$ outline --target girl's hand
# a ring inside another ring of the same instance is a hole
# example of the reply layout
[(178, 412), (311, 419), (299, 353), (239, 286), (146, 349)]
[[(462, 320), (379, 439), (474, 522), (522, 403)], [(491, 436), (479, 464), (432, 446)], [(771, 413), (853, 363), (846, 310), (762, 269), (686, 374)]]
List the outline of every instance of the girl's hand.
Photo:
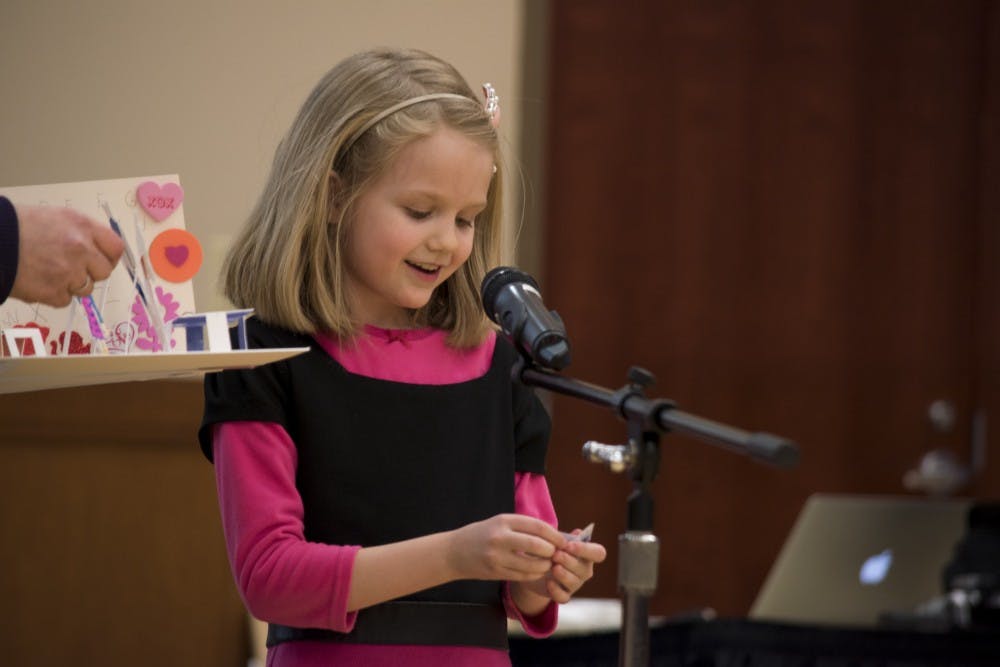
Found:
[(568, 542), (562, 534), (544, 521), (528, 516), (516, 514), (501, 514), (482, 521), (467, 525), (452, 532), (446, 560), (458, 579), (505, 580), (514, 582), (536, 580), (542, 577), (552, 569), (557, 550), (566, 546)]
[[(522, 589), (538, 596), (553, 600), (561, 604), (568, 602), (587, 580), (593, 577), (595, 563), (603, 562), (606, 558), (606, 550), (602, 545), (592, 542), (568, 541), (566, 546), (556, 551), (552, 558), (552, 567), (550, 572), (534, 581), (518, 584)], [(580, 533), (578, 529), (573, 531), (574, 535)]]
[(552, 559), (553, 564), (549, 576), (545, 577), (545, 584), (548, 595), (551, 599), (561, 604), (568, 602), (587, 580), (593, 577), (595, 564), (603, 562), (606, 558), (606, 550), (601, 544), (593, 542), (570, 541), (564, 548), (557, 550)]

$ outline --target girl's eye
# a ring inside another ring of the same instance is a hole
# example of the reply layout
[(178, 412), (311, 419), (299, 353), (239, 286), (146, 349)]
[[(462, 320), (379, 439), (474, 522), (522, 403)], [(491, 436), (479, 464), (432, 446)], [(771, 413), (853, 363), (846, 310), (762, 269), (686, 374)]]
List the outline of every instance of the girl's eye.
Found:
[(410, 208), (406, 207), (405, 209), (408, 215), (412, 218), (416, 220), (422, 220), (427, 218), (431, 215), (431, 211), (424, 211)]
[(457, 218), (456, 223), (459, 227), (468, 228), (473, 228), (475, 223), (474, 219), (461, 218)]

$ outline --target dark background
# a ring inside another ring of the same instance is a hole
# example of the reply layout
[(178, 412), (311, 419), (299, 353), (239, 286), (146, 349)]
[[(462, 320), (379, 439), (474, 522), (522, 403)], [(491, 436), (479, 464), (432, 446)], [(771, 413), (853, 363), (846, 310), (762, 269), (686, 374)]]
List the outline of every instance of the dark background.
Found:
[[(972, 0), (608, 2), (558, 0), (550, 4), (543, 294), (566, 322), (575, 351), (569, 374), (606, 387), (622, 386), (629, 365), (643, 365), (659, 377), (649, 396), (673, 398), (683, 410), (742, 428), (775, 432), (800, 443), (802, 464), (793, 471), (777, 470), (683, 436), (667, 435), (655, 493), (661, 550), (660, 581), (652, 612), (667, 615), (707, 606), (729, 615), (745, 614), (805, 499), (813, 492), (905, 494), (902, 478), (929, 450), (946, 449), (977, 472), (960, 494), (996, 500), (1000, 486), (998, 454), (972, 424), (1000, 424), (1000, 346), (997, 104), (1000, 93), (1000, 13), (998, 3)], [(597, 522), (597, 536), (613, 555), (585, 591), (588, 596), (615, 596), (615, 537), (625, 529), (625, 501), (631, 483), (579, 458), (585, 440), (623, 442), (626, 428), (609, 410), (557, 396), (549, 479), (564, 526)], [(939, 399), (954, 405), (956, 420), (952, 430), (941, 433), (928, 420), (928, 407)]]

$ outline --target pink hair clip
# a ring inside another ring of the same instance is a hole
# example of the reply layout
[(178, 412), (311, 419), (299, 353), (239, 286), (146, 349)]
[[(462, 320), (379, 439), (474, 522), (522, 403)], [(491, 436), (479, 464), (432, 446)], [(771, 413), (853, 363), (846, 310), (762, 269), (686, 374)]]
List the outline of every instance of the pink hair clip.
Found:
[(484, 109), (490, 121), (491, 126), (495, 129), (499, 127), (500, 119), (500, 110), (499, 97), (496, 93), (494, 87), (489, 83), (484, 83), (482, 87), (485, 98), (485, 104)]

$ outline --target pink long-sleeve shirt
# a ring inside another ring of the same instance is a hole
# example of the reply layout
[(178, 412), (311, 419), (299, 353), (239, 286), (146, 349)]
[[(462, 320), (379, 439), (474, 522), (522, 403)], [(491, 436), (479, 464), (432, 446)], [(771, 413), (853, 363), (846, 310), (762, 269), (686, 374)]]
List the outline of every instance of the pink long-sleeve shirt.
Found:
[[(361, 546), (313, 543), (305, 541), (302, 502), (295, 485), (297, 460), (295, 444), (281, 425), (268, 422), (224, 422), (213, 427), (213, 452), (223, 528), (233, 574), (248, 610), (259, 619), (296, 627), (314, 627), (349, 633), (358, 615), (346, 609), (355, 555)], [(471, 351), (457, 351), (445, 345), (445, 332), (429, 329), (398, 331), (367, 327), (354, 345), (341, 345), (334, 339), (319, 334), (315, 341), (350, 373), (389, 381), (436, 385), (464, 382), (486, 374), (492, 358), (495, 336)], [(267, 667), (329, 665), (474, 665), (487, 667), (511, 664), (505, 651), (474, 647), (369, 645), (316, 641), (291, 641), (268, 650)], [(558, 525), (545, 477), (532, 472), (515, 474), (515, 511)], [(528, 618), (520, 614), (505, 584), (503, 597), (508, 616), (518, 620), (530, 636), (543, 637), (555, 630), (559, 606), (552, 602), (540, 615)]]

